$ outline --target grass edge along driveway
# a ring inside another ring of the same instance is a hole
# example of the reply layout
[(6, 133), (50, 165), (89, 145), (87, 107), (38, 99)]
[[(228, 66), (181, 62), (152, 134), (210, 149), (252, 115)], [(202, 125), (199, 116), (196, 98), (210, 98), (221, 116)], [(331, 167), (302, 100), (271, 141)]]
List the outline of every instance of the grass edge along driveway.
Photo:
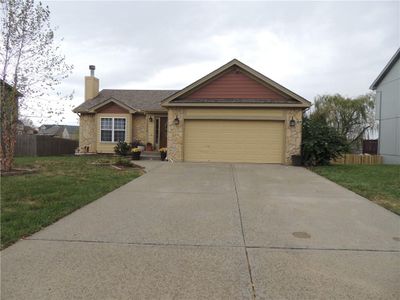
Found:
[(118, 170), (106, 165), (92, 164), (96, 162), (102, 163), (116, 159), (111, 157), (91, 156), (56, 156), (52, 157), (20, 157), (15, 159), (15, 167), (32, 167), (40, 169), (37, 173), (27, 175), (7, 176), (1, 178), (1, 250), (20, 239), (34, 233), (76, 210), (110, 192), (140, 175), (139, 171), (131, 168), (122, 170)]
[(311, 168), (312, 171), (364, 197), (381, 206), (399, 215), (400, 215), (400, 165), (338, 165), (320, 166)]

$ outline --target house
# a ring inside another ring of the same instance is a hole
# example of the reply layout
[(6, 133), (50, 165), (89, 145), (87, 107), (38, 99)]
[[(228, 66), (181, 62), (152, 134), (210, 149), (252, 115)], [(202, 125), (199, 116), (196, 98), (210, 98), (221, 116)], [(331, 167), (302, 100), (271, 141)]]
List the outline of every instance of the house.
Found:
[(62, 138), (67, 139), (78, 140), (79, 138), (79, 126), (69, 125), (44, 124), (39, 127), (39, 131), (38, 133), (39, 135), (43, 135)]
[(383, 156), (384, 163), (389, 164), (400, 164), (400, 47), (369, 88), (377, 92), (375, 100), (376, 106), (376, 118), (379, 122), (379, 132), (378, 153)]
[(72, 110), (80, 116), (80, 148), (99, 153), (112, 153), (117, 141), (123, 140), (129, 143), (138, 139), (144, 144), (151, 143), (155, 149), (168, 146), (168, 157), (174, 161), (208, 162), (231, 162), (276, 163), (290, 164), (292, 155), (300, 155), (302, 112), (310, 106), (310, 102), (239, 61), (235, 59), (180, 90), (123, 90), (105, 89), (99, 92), (99, 80), (94, 75), (95, 66), (89, 66), (92, 75), (85, 77), (85, 102)]
[(16, 124), (17, 134), (20, 135), (25, 133), (24, 130), (25, 125), (24, 124), (21, 120), (17, 120), (17, 126)]
[(24, 126), (24, 122), (20, 120), (18, 120), (17, 123), (17, 134), (20, 135), (24, 134), (29, 135), (37, 134), (39, 132), (36, 129), (31, 126), (25, 125)]

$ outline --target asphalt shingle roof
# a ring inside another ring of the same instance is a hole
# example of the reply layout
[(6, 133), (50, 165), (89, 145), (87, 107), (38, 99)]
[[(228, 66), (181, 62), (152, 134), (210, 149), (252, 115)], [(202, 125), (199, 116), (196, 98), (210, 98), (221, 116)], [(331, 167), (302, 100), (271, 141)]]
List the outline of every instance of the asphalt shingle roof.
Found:
[(177, 90), (127, 90), (107, 89), (103, 89), (96, 97), (90, 100), (86, 101), (74, 109), (73, 111), (77, 113), (81, 113), (88, 112), (92, 108), (106, 101), (111, 98), (113, 98), (121, 102), (131, 108), (137, 110), (147, 111), (151, 111), (166, 110), (160, 105), (161, 101), (168, 97), (177, 92)]

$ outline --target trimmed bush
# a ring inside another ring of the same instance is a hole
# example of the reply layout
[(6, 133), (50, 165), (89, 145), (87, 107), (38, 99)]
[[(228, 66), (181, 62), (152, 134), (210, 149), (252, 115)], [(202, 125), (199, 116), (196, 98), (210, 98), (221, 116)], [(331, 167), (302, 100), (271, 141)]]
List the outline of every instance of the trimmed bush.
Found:
[(131, 149), (131, 145), (123, 141), (119, 141), (117, 145), (114, 148), (114, 152), (119, 155), (124, 156), (128, 155), (130, 153)]
[(348, 151), (348, 145), (345, 137), (339, 134), (337, 130), (326, 123), (326, 121), (320, 118), (310, 118), (306, 117), (303, 119), (302, 142), (302, 163), (307, 166), (328, 165), (331, 160), (338, 158)]

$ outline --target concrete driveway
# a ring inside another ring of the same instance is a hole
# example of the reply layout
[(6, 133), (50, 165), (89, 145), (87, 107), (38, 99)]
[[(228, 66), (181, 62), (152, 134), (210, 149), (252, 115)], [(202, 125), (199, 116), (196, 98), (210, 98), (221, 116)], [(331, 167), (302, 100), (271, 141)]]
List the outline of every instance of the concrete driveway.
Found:
[(400, 299), (400, 217), (345, 189), (305, 169), (278, 165), (165, 163), (146, 161), (148, 173), (57, 222), (27, 239), (19, 242), (2, 252), (2, 299), (253, 299)]

